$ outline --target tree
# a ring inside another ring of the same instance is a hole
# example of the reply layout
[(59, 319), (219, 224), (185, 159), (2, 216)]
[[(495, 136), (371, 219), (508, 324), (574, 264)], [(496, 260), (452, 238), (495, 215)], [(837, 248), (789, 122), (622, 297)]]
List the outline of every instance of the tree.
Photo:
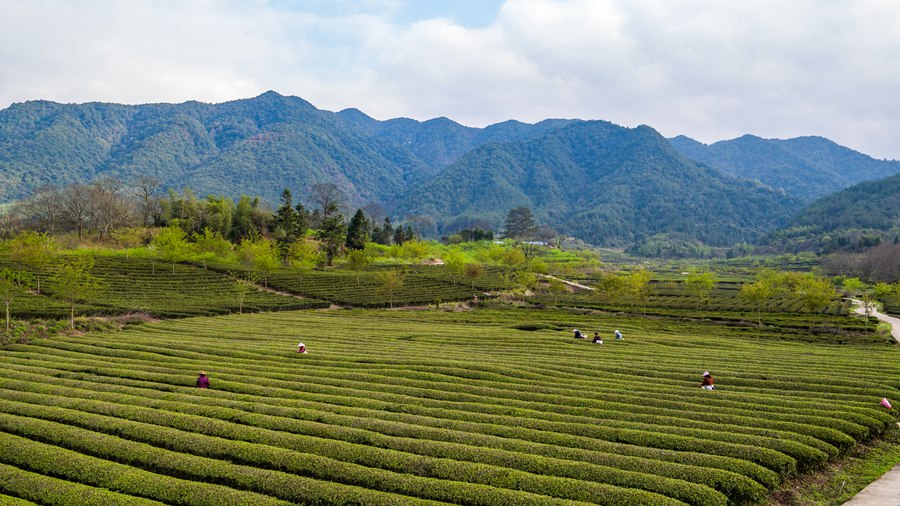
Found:
[(715, 273), (711, 271), (695, 271), (689, 273), (686, 278), (684, 283), (685, 291), (690, 295), (696, 298), (698, 307), (702, 304), (708, 304), (710, 300), (711, 294), (716, 285), (717, 281)]
[(238, 249), (238, 256), (242, 265), (246, 268), (254, 272), (257, 277), (263, 280), (263, 285), (267, 288), (267, 278), (277, 269), (280, 264), (280, 259), (276, 245), (273, 241), (259, 237), (254, 238), (247, 238), (242, 241)]
[(276, 230), (276, 236), (281, 243), (288, 243), (293, 242), (296, 238), (297, 227), (296, 226), (297, 212), (293, 206), (291, 190), (285, 188), (281, 195), (282, 204), (275, 213), (272, 220)]
[(37, 294), (41, 293), (40, 281), (47, 268), (54, 263), (59, 253), (60, 245), (50, 235), (27, 231), (21, 233), (13, 239), (9, 245), (10, 249), (9, 256), (10, 260), (23, 265), (33, 271), (36, 279), (36, 285)]
[(94, 205), (93, 223), (99, 232), (99, 238), (102, 239), (104, 235), (108, 234), (113, 230), (127, 225), (131, 221), (132, 213), (132, 205), (122, 192), (123, 182), (110, 176), (93, 183), (91, 187), (91, 195)]
[(55, 295), (69, 303), (70, 307), (70, 326), (74, 331), (74, 314), (77, 301), (88, 299), (103, 289), (102, 281), (91, 274), (94, 263), (93, 257), (81, 256), (74, 259), (63, 261), (56, 270), (55, 274), (50, 278), (53, 283)]
[(653, 275), (651, 271), (641, 268), (630, 273), (624, 278), (625, 284), (625, 291), (627, 299), (633, 304), (638, 304), (643, 306), (650, 294), (650, 281)]
[(601, 271), (597, 273), (597, 279), (594, 292), (596, 298), (605, 303), (615, 303), (627, 298), (627, 281), (624, 277), (611, 272)]
[(393, 235), (392, 240), (393, 244), (402, 245), (405, 240), (405, 235), (403, 230), (402, 225), (396, 228)]
[(516, 275), (516, 281), (519, 285), (523, 287), (522, 294), (522, 300), (524, 303), (529, 290), (533, 291), (537, 285), (538, 279), (534, 273), (526, 271), (519, 271)]
[(363, 250), (369, 241), (369, 222), (362, 210), (358, 209), (351, 219), (347, 229), (347, 236), (345, 244), (349, 250)]
[(505, 237), (512, 239), (515, 241), (517, 247), (521, 248), (527, 262), (535, 256), (538, 246), (535, 240), (536, 235), (539, 230), (535, 223), (533, 215), (530, 209), (523, 206), (509, 210), (505, 223)]
[(505, 233), (505, 237), (519, 241), (530, 238), (536, 227), (533, 215), (530, 209), (524, 206), (520, 206), (509, 211), (504, 225)]
[(386, 270), (376, 274), (376, 277), (380, 284), (380, 285), (377, 289), (378, 294), (383, 295), (387, 295), (389, 299), (390, 308), (393, 309), (393, 295), (403, 286), (404, 280), (403, 275), (399, 272), (395, 270)]
[(235, 275), (235, 281), (234, 285), (235, 293), (239, 306), (239, 314), (242, 314), (243, 303), (247, 295), (257, 290), (257, 286), (258, 280), (255, 274), (251, 273), (243, 277)]
[(345, 241), (346, 231), (346, 224), (343, 215), (339, 213), (336, 205), (330, 204), (323, 216), (322, 223), (317, 235), (320, 242), (320, 247), (325, 255), (327, 265), (332, 267), (334, 259), (340, 252), (341, 248)]
[(867, 333), (868, 327), (869, 319), (875, 311), (876, 307), (876, 302), (874, 297), (872, 291), (866, 288), (860, 293), (859, 297), (865, 318), (864, 328)]
[(313, 202), (317, 204), (323, 215), (327, 215), (331, 207), (337, 210), (346, 205), (346, 197), (344, 193), (338, 186), (333, 183), (315, 183), (310, 186), (310, 191)]
[(299, 275), (297, 288), (299, 289), (302, 282), (302, 276), (306, 273), (313, 269), (319, 260), (319, 256), (313, 243), (308, 242), (305, 240), (301, 240), (290, 245), (288, 249), (288, 263), (290, 267), (296, 271)]
[(140, 202), (141, 222), (141, 226), (154, 225), (159, 225), (161, 221), (160, 196), (157, 194), (160, 188), (161, 182), (158, 178), (147, 175), (141, 175), (134, 183), (135, 191)]
[(862, 292), (865, 288), (865, 283), (856, 277), (845, 279), (842, 284), (842, 288), (846, 295), (850, 296), (854, 296)]
[(0, 301), (5, 305), (6, 327), (6, 333), (9, 334), (11, 321), (10, 307), (13, 301), (24, 292), (23, 287), (30, 284), (30, 273), (23, 271), (15, 271), (8, 268), (0, 269)]
[(385, 217), (382, 227), (376, 227), (372, 232), (372, 241), (379, 244), (389, 246), (393, 243), (394, 230), (389, 217)]
[(485, 270), (484, 265), (480, 263), (475, 262), (465, 264), (465, 275), (471, 282), (471, 286), (473, 290), (475, 281), (475, 280), (479, 278), (484, 274)]
[(79, 239), (82, 239), (84, 230), (92, 219), (95, 211), (95, 206), (91, 189), (89, 186), (82, 184), (75, 184), (66, 188), (61, 195), (61, 209), (63, 218), (70, 224), (77, 229)]
[(347, 256), (347, 264), (350, 269), (356, 272), (358, 286), (360, 283), (360, 271), (370, 264), (371, 260), (364, 250), (360, 249), (356, 249), (349, 252)]
[(32, 219), (36, 221), (38, 230), (49, 234), (53, 234), (62, 217), (62, 193), (56, 186), (50, 185), (46, 185), (38, 188), (31, 197), (24, 202), (24, 212)]
[(457, 278), (463, 274), (465, 266), (465, 258), (459, 250), (455, 249), (449, 249), (443, 256), (442, 260), (445, 268), (450, 274), (455, 286), (457, 283)]
[(815, 315), (825, 309), (837, 295), (836, 291), (830, 281), (810, 274), (807, 274), (796, 279), (792, 296), (799, 301), (803, 309), (813, 314), (811, 329), (815, 324)]
[(781, 291), (776, 277), (773, 272), (765, 270), (758, 274), (756, 280), (752, 283), (746, 283), (742, 285), (739, 294), (739, 298), (754, 306), (758, 315), (758, 326), (762, 327), (761, 320), (761, 306), (770, 300)]
[(201, 234), (195, 233), (192, 237), (195, 247), (200, 254), (204, 269), (207, 269), (207, 260), (220, 259), (224, 258), (232, 249), (233, 245), (218, 232), (206, 227)]
[(302, 203), (298, 203), (295, 208), (294, 236), (297, 238), (304, 238), (310, 226), (310, 217), (308, 212)]
[(559, 295), (566, 293), (568, 289), (567, 285), (562, 281), (555, 278), (551, 278), (549, 284), (548, 289), (550, 293), (554, 295), (554, 304), (557, 305), (558, 301)]
[(180, 227), (174, 226), (169, 226), (158, 233), (151, 241), (151, 245), (157, 252), (161, 259), (172, 263), (172, 273), (175, 274), (175, 264), (188, 258), (193, 251), (192, 245), (186, 241), (187, 235)]

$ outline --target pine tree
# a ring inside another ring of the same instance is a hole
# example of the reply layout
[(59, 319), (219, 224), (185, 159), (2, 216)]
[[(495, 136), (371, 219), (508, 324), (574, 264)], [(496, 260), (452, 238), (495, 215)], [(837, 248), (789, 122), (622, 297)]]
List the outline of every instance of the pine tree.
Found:
[(389, 217), (385, 217), (384, 223), (382, 227), (383, 231), (383, 241), (381, 244), (389, 246), (393, 243), (394, 230)]
[(364, 249), (366, 244), (370, 239), (369, 222), (362, 210), (358, 209), (351, 219), (348, 227), (347, 236), (345, 244), (348, 249), (353, 250), (360, 250)]
[(282, 193), (281, 198), (282, 204), (273, 216), (273, 222), (276, 228), (280, 228), (283, 234), (281, 242), (286, 243), (293, 242), (296, 238), (296, 212), (293, 207), (292, 200), (292, 195), (289, 189), (285, 188)]
[(339, 211), (335, 204), (329, 204), (324, 213), (317, 237), (320, 242), (320, 247), (325, 254), (327, 265), (331, 266), (335, 257), (340, 253), (341, 247), (345, 241), (347, 227), (344, 217)]
[(509, 210), (505, 223), (505, 237), (517, 240), (528, 240), (534, 232), (536, 227), (533, 215), (530, 209), (524, 206)]
[(295, 211), (294, 232), (295, 237), (301, 238), (305, 236), (307, 231), (310, 227), (310, 215), (301, 202), (296, 205)]

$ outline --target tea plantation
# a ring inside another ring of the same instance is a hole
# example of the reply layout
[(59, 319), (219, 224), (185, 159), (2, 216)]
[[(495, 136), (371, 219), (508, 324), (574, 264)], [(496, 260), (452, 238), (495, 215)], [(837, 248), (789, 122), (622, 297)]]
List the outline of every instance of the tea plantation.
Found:
[[(883, 397), (900, 401), (900, 350), (883, 342), (829, 343), (755, 339), (755, 329), (714, 322), (614, 316), (557, 310), (484, 309), (476, 311), (309, 310), (188, 318), (128, 327), (121, 331), (37, 340), (0, 349), (0, 501), (12, 504), (180, 504), (203, 505), (330, 504), (503, 504), (715, 505), (760, 503), (782, 481), (814, 470), (862, 442), (894, 428), (896, 420), (877, 402)], [(575, 327), (605, 337), (603, 346), (571, 338)], [(700, 372), (710, 370), (718, 382), (716, 391), (699, 390)], [(209, 372), (211, 389), (199, 390), (193, 385), (200, 369)], [(309, 354), (295, 353), (299, 340), (308, 346)], [(624, 341), (611, 340), (614, 328), (623, 331)]]

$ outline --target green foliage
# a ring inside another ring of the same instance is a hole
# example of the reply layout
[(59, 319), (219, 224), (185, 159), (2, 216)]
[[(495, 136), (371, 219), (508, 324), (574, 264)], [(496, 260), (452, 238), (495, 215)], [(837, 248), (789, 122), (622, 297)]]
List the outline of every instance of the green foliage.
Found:
[(877, 160), (858, 152), (838, 145), (827, 139), (819, 137), (801, 137), (787, 140), (763, 139), (749, 134), (736, 139), (705, 145), (682, 136), (670, 140), (673, 146), (686, 156), (729, 174), (752, 180), (758, 180), (774, 188), (783, 188), (788, 194), (796, 196), (808, 202), (865, 180), (877, 179), (896, 174), (900, 169), (897, 161)]
[(4, 306), (5, 310), (6, 324), (5, 330), (7, 335), (10, 333), (11, 319), (10, 307), (13, 301), (18, 297), (22, 295), (26, 288), (31, 282), (32, 275), (26, 271), (17, 271), (7, 268), (3, 268), (0, 272), (0, 301)]
[(658, 234), (677, 234), (685, 240), (719, 247), (752, 240), (782, 224), (799, 208), (799, 201), (762, 185), (725, 176), (715, 170), (693, 164), (677, 153), (665, 139), (648, 127), (629, 129), (598, 121), (578, 122), (526, 142), (484, 145), (432, 177), (411, 188), (399, 198), (396, 213), (402, 215), (427, 215), (435, 217), (442, 233), (455, 231), (454, 223), (462, 216), (478, 216), (495, 227), (504, 221), (503, 210), (529, 206), (537, 220), (562, 232), (592, 243), (609, 246), (624, 246)]
[(347, 236), (345, 246), (350, 250), (363, 250), (370, 239), (370, 227), (369, 222), (362, 210), (358, 209), (351, 219), (347, 229)]
[[(803, 308), (812, 313), (815, 314), (821, 311), (831, 303), (837, 296), (835, 289), (829, 280), (815, 276), (811, 274), (796, 277), (792, 282), (792, 297), (796, 298), (801, 304)], [(814, 318), (811, 327), (816, 323)]]
[(716, 274), (711, 271), (697, 271), (695, 270), (687, 275), (684, 282), (684, 286), (685, 290), (688, 294), (696, 299), (698, 308), (702, 304), (709, 304), (710, 296), (716, 284)]
[(900, 224), (897, 219), (900, 214), (900, 175), (894, 175), (881, 180), (861, 182), (844, 190), (822, 197), (798, 213), (786, 227), (771, 234), (764, 240), (768, 244), (782, 251), (798, 251), (803, 250), (827, 253), (843, 250), (855, 251), (864, 250), (883, 242), (893, 243), (900, 233)]
[(258, 278), (262, 279), (264, 286), (268, 287), (268, 279), (272, 274), (281, 264), (277, 246), (273, 241), (259, 237), (243, 239), (239, 247), (237, 253), (241, 263), (245, 268), (251, 270)]
[(243, 305), (244, 301), (249, 294), (257, 290), (257, 286), (258, 280), (256, 274), (251, 274), (241, 278), (239, 275), (235, 275), (234, 286), (236, 298), (238, 302), (238, 310), (239, 314), (243, 314)]
[(175, 274), (175, 264), (188, 259), (193, 254), (194, 250), (193, 246), (187, 242), (187, 234), (180, 227), (174, 226), (170, 226), (161, 230), (151, 241), (151, 245), (156, 251), (160, 258), (172, 264), (172, 273)]
[(37, 284), (36, 288), (37, 294), (41, 292), (40, 280), (47, 270), (56, 260), (61, 248), (58, 242), (51, 236), (34, 232), (26, 231), (19, 234), (5, 244), (4, 246), (8, 253), (10, 259), (28, 269), (33, 273)]
[(386, 270), (376, 274), (376, 277), (380, 285), (376, 291), (388, 297), (390, 307), (393, 308), (393, 302), (395, 293), (404, 285), (404, 277), (400, 272), (393, 270)]
[(55, 295), (68, 302), (70, 306), (70, 320), (71, 328), (75, 329), (75, 311), (76, 301), (90, 299), (103, 289), (103, 284), (101, 280), (91, 274), (94, 264), (94, 258), (87, 256), (79, 256), (72, 259), (64, 260), (57, 268), (50, 280), (53, 284), (53, 290)]
[(370, 264), (371, 260), (364, 250), (358, 249), (354, 249), (347, 254), (347, 266), (349, 268), (357, 273), (357, 284), (360, 284), (360, 280), (359, 275), (360, 271)]
[(333, 265), (334, 258), (339, 254), (341, 249), (345, 242), (346, 232), (347, 226), (344, 217), (338, 210), (337, 206), (332, 204), (324, 211), (321, 225), (317, 233), (317, 238), (320, 242), (320, 248), (325, 256), (326, 265), (330, 266)]

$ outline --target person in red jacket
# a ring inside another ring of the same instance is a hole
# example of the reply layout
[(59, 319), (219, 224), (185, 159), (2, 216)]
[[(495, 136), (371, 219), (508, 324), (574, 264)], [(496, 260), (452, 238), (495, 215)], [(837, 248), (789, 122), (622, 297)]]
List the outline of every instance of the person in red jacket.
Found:
[(715, 390), (714, 383), (714, 379), (708, 371), (705, 371), (702, 376), (702, 382), (700, 388), (707, 390)]
[(205, 371), (201, 371), (198, 378), (196, 382), (197, 387), (203, 389), (207, 389), (210, 385), (210, 381)]

